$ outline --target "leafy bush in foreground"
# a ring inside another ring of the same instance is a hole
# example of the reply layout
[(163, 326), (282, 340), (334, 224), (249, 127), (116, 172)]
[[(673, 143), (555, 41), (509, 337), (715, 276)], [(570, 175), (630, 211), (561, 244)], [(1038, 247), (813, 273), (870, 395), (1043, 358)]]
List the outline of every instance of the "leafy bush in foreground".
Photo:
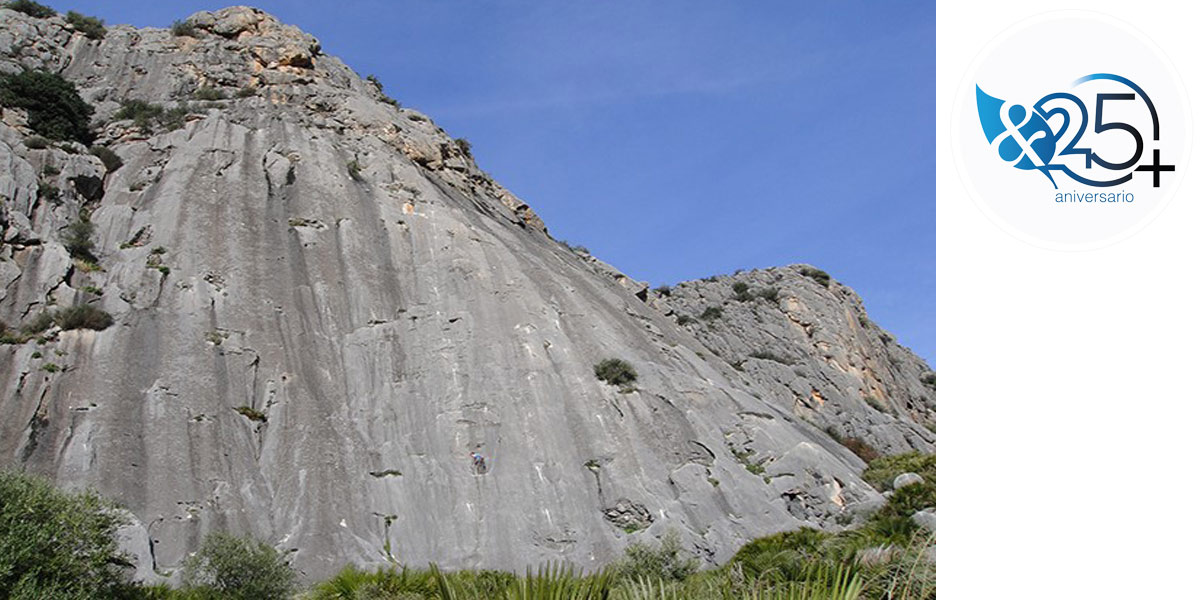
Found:
[(233, 600), (284, 600), (299, 588), (297, 576), (282, 554), (263, 542), (214, 531), (206, 536), (199, 550), (184, 562), (183, 579), (185, 589), (197, 592), (200, 596)]
[(682, 581), (698, 570), (699, 562), (695, 557), (685, 552), (677, 532), (673, 530), (666, 533), (657, 545), (653, 545), (639, 541), (626, 548), (625, 557), (613, 565), (613, 569), (618, 577), (631, 580), (645, 579)]
[(828, 535), (818, 530), (805, 528), (793, 531), (783, 532), (753, 540), (744, 545), (731, 559), (731, 563), (739, 564), (744, 574), (752, 578), (768, 576), (776, 580), (794, 580), (801, 574), (794, 571), (794, 567), (803, 564), (804, 560), (817, 555)]
[(112, 504), (91, 492), (67, 493), (56, 490), (48, 480), (21, 474), (0, 471), (0, 597), (17, 599), (106, 598), (116, 597), (123, 584), (118, 566), (124, 562), (113, 535), (122, 520)]

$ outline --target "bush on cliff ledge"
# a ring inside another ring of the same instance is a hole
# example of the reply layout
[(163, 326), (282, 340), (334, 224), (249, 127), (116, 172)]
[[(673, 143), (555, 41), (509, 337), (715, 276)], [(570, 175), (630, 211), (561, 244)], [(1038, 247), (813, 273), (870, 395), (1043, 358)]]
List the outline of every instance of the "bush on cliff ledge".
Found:
[(19, 73), (0, 74), (0, 106), (24, 109), (28, 115), (28, 126), (37, 134), (53, 140), (73, 140), (89, 145), (93, 138), (90, 129), (90, 119), (95, 109), (80, 97), (74, 84), (54, 73), (34, 70), (26, 70)]

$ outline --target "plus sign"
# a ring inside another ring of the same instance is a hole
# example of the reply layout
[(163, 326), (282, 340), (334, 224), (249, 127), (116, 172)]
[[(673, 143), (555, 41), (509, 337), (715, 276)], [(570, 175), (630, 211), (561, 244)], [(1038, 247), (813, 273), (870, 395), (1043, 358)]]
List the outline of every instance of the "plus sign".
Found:
[(1153, 173), (1153, 187), (1159, 187), (1160, 183), (1160, 173), (1166, 171), (1175, 171), (1174, 165), (1164, 165), (1160, 164), (1160, 153), (1159, 149), (1155, 149), (1153, 153), (1153, 164), (1139, 166), (1134, 170), (1139, 171), (1148, 171)]

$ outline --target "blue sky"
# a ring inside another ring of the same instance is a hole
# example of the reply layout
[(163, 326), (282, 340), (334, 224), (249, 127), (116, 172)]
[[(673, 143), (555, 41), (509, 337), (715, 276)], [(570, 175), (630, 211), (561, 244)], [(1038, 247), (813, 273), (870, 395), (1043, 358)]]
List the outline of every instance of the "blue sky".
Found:
[[(536, 209), (555, 236), (583, 246), (630, 275), (657, 285), (745, 269), (803, 262), (819, 266), (860, 293), (872, 318), (929, 361), (935, 360), (934, 123), (934, 2), (810, 2), (670, 0), (657, 2), (319, 1), (262, 1), (255, 5), (319, 37), (324, 49), (363, 74), (376, 74), (392, 97), (431, 116), (453, 136), (469, 138), (480, 166)], [(223, 2), (142, 0), (53, 2), (47, 4), (137, 26), (165, 26), (196, 11), (226, 6)]]

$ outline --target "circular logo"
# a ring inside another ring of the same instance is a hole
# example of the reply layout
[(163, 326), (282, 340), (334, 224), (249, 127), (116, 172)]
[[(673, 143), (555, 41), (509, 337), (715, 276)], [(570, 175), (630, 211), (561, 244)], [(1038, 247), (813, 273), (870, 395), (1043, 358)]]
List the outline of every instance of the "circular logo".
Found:
[(981, 52), (967, 72), (955, 100), (950, 131), (954, 158), (963, 182), (979, 207), (999, 226), (1019, 238), (1042, 247), (1064, 250), (1085, 250), (1105, 246), (1135, 233), (1161, 212), (1178, 184), (1190, 145), (1190, 126), (1184, 89), (1176, 72), (1153, 44), (1127, 24), (1095, 13), (1075, 11), (1050, 13), (1021, 22), (999, 35)]

